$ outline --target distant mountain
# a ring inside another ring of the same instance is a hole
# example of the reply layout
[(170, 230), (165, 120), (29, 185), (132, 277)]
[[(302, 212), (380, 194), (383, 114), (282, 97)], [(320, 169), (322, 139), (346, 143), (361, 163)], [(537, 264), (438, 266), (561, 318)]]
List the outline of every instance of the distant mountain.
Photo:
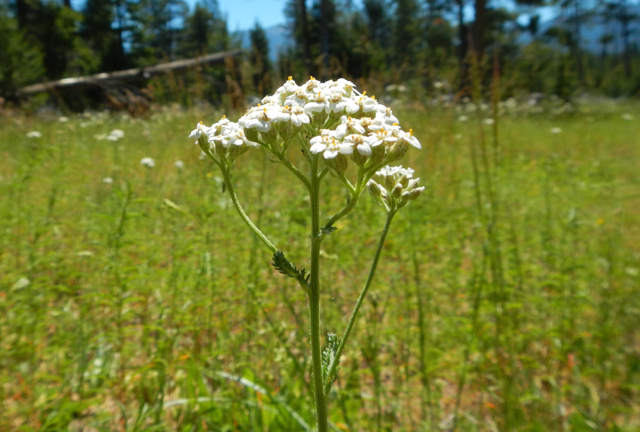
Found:
[[(294, 46), (294, 40), (290, 37), (288, 28), (284, 25), (274, 25), (269, 27), (264, 27), (269, 46), (269, 54), (272, 61), (277, 61), (278, 53), (286, 51), (289, 48)], [(248, 49), (251, 47), (250, 36), (250, 30), (243, 30), (235, 32), (235, 35), (241, 39), (243, 48)]]
[[(607, 22), (602, 14), (596, 14), (585, 19), (582, 25), (580, 39), (582, 48), (591, 52), (598, 53), (602, 50), (602, 46), (599, 41), (602, 36), (609, 34), (614, 38), (607, 48), (608, 53), (620, 53), (623, 49), (623, 45), (621, 33), (621, 27), (618, 21), (612, 20)], [(573, 30), (573, 24), (570, 17), (559, 16), (541, 23), (537, 33), (537, 37), (541, 37), (550, 29), (554, 27), (564, 28), (569, 30)], [(634, 20), (629, 25), (631, 32), (629, 39), (632, 45), (640, 46), (640, 20)], [(640, 17), (640, 4), (628, 5), (629, 13)], [(526, 44), (532, 40), (531, 36), (528, 34), (520, 39), (521, 42)]]
[[(621, 27), (618, 21), (612, 20), (607, 23), (602, 15), (594, 15), (584, 20), (581, 32), (581, 44), (582, 48), (595, 53), (599, 53), (602, 47), (599, 41), (600, 37), (606, 34), (612, 34), (613, 40), (606, 49), (610, 53), (618, 53), (623, 51), (621, 32)], [(288, 27), (281, 24), (264, 28), (268, 40), (271, 60), (275, 62), (280, 52), (284, 52), (295, 45), (289, 33)], [(554, 27), (566, 28), (572, 31), (572, 24), (569, 18), (561, 15), (554, 18), (541, 22), (537, 32), (537, 38), (541, 37), (550, 29)], [(640, 20), (633, 20), (629, 26), (631, 31), (630, 40), (631, 44), (640, 47)], [(246, 49), (251, 48), (249, 30), (243, 30), (233, 33), (242, 41), (242, 47)], [(630, 13), (640, 17), (640, 4), (628, 5)], [(525, 44), (531, 42), (533, 38), (527, 33), (518, 38), (520, 43)]]

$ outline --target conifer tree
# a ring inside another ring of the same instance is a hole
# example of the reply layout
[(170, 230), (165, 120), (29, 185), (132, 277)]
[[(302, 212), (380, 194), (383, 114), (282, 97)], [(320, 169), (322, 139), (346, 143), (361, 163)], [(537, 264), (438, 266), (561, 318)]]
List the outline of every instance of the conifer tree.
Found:
[(18, 21), (9, 16), (6, 10), (0, 4), (0, 95), (12, 99), (18, 89), (41, 78), (44, 72), (42, 61), (42, 56), (40, 50), (28, 41), (23, 32), (18, 29)]
[(393, 29), (394, 52), (394, 56), (398, 66), (409, 66), (414, 63), (416, 53), (417, 53), (419, 41), (419, 7), (416, 0), (395, 0), (395, 9)]
[(271, 87), (270, 82), (272, 78), (272, 66), (269, 57), (269, 51), (268, 40), (265, 32), (258, 22), (256, 22), (254, 28), (250, 31), (251, 49), (250, 57), (253, 68), (253, 83), (255, 88), (259, 95), (263, 96), (269, 93)]
[[(290, 35), (294, 40), (296, 46), (294, 52), (302, 58), (303, 62), (303, 67), (305, 71), (305, 75), (313, 74), (311, 62), (311, 46), (309, 30), (309, 16), (307, 8), (306, 0), (289, 0), (285, 7), (284, 11), (288, 27), (290, 30)], [(282, 61), (286, 61), (283, 57)]]
[(222, 17), (216, 0), (210, 0), (196, 3), (193, 12), (186, 10), (183, 13), (184, 26), (180, 38), (178, 52), (181, 57), (192, 57), (202, 55), (227, 49), (229, 45), (229, 36), (227, 32), (226, 22)]
[(80, 35), (87, 43), (93, 51), (95, 56), (99, 59), (96, 68), (96, 72), (101, 71), (111, 71), (125, 69), (129, 64), (127, 57), (125, 53), (121, 36), (121, 32), (112, 27), (115, 20), (115, 3), (111, 0), (86, 0), (84, 8), (82, 12), (83, 16), (80, 31)]
[(132, 44), (131, 48), (132, 54), (139, 63), (156, 63), (160, 61), (167, 61), (173, 58), (173, 47), (177, 31), (172, 25), (173, 21), (184, 7), (182, 0), (139, 0), (128, 3), (129, 13), (131, 22)]
[(386, 0), (364, 0), (363, 5), (366, 18), (368, 22), (369, 32), (369, 38), (380, 47), (387, 49), (389, 46), (389, 38), (387, 36), (390, 32), (390, 25), (388, 13), (388, 5)]

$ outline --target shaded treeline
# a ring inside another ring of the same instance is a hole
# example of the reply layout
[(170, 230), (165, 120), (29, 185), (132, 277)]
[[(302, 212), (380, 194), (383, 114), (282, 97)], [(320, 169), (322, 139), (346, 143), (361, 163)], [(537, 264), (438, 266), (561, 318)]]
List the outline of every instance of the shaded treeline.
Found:
[(216, 0), (201, 0), (191, 9), (181, 0), (86, 0), (78, 10), (74, 10), (68, 0), (61, 1), (37, 0), (11, 0), (0, 5), (0, 95), (11, 95), (25, 85), (39, 81), (54, 80), (71, 76), (80, 76), (100, 72), (108, 72), (227, 50), (231, 44), (225, 21), (220, 12)]
[[(286, 22), (293, 44), (274, 64), (270, 61), (268, 38), (258, 23), (250, 32), (250, 43), (241, 79), (243, 93), (265, 94), (271, 90), (275, 81), (290, 75), (303, 80), (312, 74), (324, 79), (339, 76), (376, 81), (382, 84), (409, 83), (412, 95), (421, 96), (436, 90), (469, 95), (470, 64), (478, 64), (487, 90), (495, 68), (504, 76), (504, 96), (520, 91), (555, 94), (567, 99), (585, 90), (601, 92), (610, 96), (637, 95), (640, 90), (640, 58), (634, 30), (638, 27), (637, 5), (624, 0), (517, 0), (512, 7), (506, 8), (484, 0), (366, 0), (356, 3), (350, 0), (288, 0), (285, 5)], [(216, 0), (200, 0), (191, 8), (182, 0), (88, 0), (74, 10), (69, 0), (1, 0), (0, 5), (0, 95), (11, 98), (22, 86), (35, 82), (141, 66), (219, 51), (240, 45), (240, 40), (229, 33)], [(600, 50), (587, 49), (585, 35), (595, 22), (607, 29), (598, 39)], [(540, 26), (540, 7), (555, 5), (560, 14), (555, 26)], [(201, 74), (205, 86), (225, 85), (225, 79), (212, 68)], [(205, 92), (201, 95), (215, 102), (214, 92)]]
[[(607, 1), (567, 0), (554, 1), (538, 0), (516, 0), (509, 9), (486, 0), (364, 0), (358, 8), (351, 1), (329, 0), (289, 0), (286, 11), (296, 46), (280, 58), (279, 71), (281, 76), (317, 75), (324, 79), (339, 75), (355, 78), (373, 78), (385, 83), (413, 82), (412, 90), (419, 89), (429, 92), (446, 84), (450, 90), (470, 95), (470, 65), (477, 64), (487, 91), (495, 68), (508, 77), (506, 92), (512, 93), (518, 90), (556, 94), (566, 99), (582, 90), (600, 90), (609, 95), (636, 94), (640, 88), (638, 77), (638, 50), (634, 40), (635, 6), (624, 0)], [(587, 48), (585, 28), (602, 24), (607, 30), (598, 40), (602, 48), (599, 53)], [(540, 26), (540, 7), (555, 5), (561, 16), (553, 26)]]

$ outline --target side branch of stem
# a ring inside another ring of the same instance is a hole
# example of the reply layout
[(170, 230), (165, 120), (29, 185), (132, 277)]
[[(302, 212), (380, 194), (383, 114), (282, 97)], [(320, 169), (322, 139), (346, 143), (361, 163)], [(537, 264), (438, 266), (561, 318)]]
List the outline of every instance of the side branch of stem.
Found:
[(229, 167), (223, 165), (225, 164), (216, 162), (220, 167), (223, 174), (226, 187), (227, 188), (232, 201), (237, 211), (246, 224), (247, 224), (266, 246), (275, 254), (278, 250), (272, 243), (249, 218), (240, 204), (232, 182)]
[(356, 205), (360, 196), (362, 193), (366, 184), (365, 179), (363, 173), (359, 171), (357, 181), (355, 186), (348, 187), (350, 195), (349, 196), (349, 201), (346, 206), (328, 220), (323, 227), (323, 229), (327, 229), (331, 227), (339, 220), (351, 212)]
[(384, 243), (393, 218), (397, 210), (394, 209), (389, 212), (379, 241), (367, 280), (359, 296), (344, 333), (341, 339), (333, 361), (326, 372), (327, 380), (324, 384), (324, 393), (328, 394), (331, 384), (330, 378), (335, 375), (337, 368), (339, 364), (341, 355), (352, 330), (364, 300), (373, 280)]
[(287, 169), (289, 169), (305, 186), (310, 193), (311, 191), (311, 184), (307, 178), (298, 170), (296, 166), (291, 163), (286, 157), (285, 155), (276, 154), (276, 155)]

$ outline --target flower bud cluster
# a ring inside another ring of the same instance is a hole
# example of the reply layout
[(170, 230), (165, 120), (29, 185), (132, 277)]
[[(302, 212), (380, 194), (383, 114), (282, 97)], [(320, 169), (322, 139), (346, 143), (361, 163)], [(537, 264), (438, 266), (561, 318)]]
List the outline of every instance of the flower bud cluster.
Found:
[(248, 139), (243, 130), (237, 123), (233, 123), (224, 116), (221, 120), (210, 127), (204, 126), (201, 121), (188, 137), (197, 139), (196, 144), (200, 146), (203, 152), (207, 153), (210, 152), (215, 156), (223, 160), (232, 162), (239, 156), (249, 150), (250, 147), (258, 146), (259, 144)]
[(303, 85), (298, 85), (291, 77), (272, 95), (266, 96), (258, 106), (251, 108), (235, 124), (224, 118), (209, 128), (200, 123), (190, 135), (205, 152), (210, 151), (222, 159), (232, 161), (251, 147), (261, 144), (278, 153), (284, 152), (294, 136), (299, 133), (311, 153), (320, 154), (331, 168), (340, 171), (346, 170), (349, 156), (359, 166), (375, 167), (401, 158), (410, 146), (421, 148), (420, 142), (413, 135), (412, 131), (406, 132), (400, 128), (398, 120), (389, 108), (381, 104), (375, 99), (357, 91), (354, 84), (342, 78), (335, 81), (320, 82), (313, 77)]
[(423, 187), (418, 187), (419, 178), (413, 178), (414, 169), (408, 168), (386, 166), (379, 171), (375, 175), (377, 182), (371, 178), (367, 184), (370, 192), (374, 199), (389, 210), (401, 208), (409, 202), (417, 198), (425, 188)]
[(346, 159), (342, 164), (332, 159), (344, 159), (346, 155), (350, 155), (355, 164), (361, 166), (366, 165), (375, 166), (397, 160), (404, 156), (409, 146), (421, 149), (420, 142), (413, 136), (412, 129), (408, 132), (402, 131), (396, 119), (388, 108), (378, 105), (378, 107), (383, 107), (385, 111), (377, 111), (375, 118), (368, 117), (356, 118), (345, 116), (340, 117), (340, 123), (335, 130), (322, 129), (320, 135), (310, 139), (310, 151), (315, 154), (322, 153), (324, 159), (330, 165), (340, 165), (346, 167)]

